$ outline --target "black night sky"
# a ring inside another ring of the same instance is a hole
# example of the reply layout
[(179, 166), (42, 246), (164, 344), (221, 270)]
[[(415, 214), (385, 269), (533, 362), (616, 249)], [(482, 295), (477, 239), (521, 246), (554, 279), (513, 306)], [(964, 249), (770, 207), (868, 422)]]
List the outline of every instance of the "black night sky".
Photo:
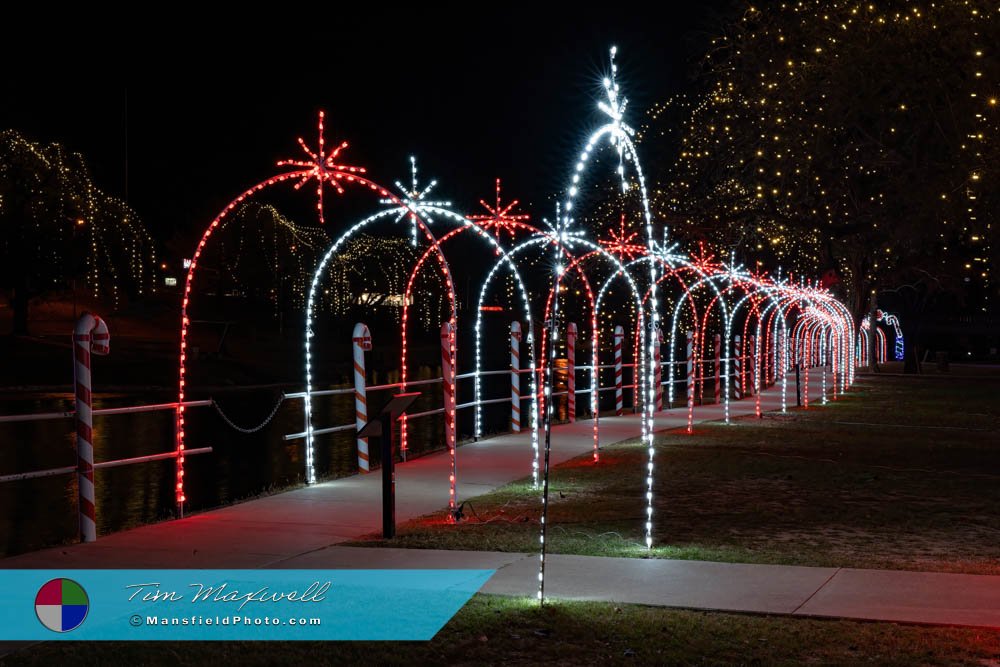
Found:
[[(519, 198), (535, 216), (550, 215), (547, 197), (561, 191), (577, 151), (592, 126), (610, 44), (618, 45), (620, 80), (629, 99), (633, 125), (642, 124), (644, 110), (687, 86), (691, 72), (723, 20), (740, 11), (732, 3), (716, 1), (673, 10), (669, 21), (644, 15), (640, 8), (530, 7), (526, 6), (442, 8), (425, 12), (389, 9), (377, 14), (318, 16), (314, 27), (308, 12), (256, 21), (253, 30), (168, 29), (146, 40), (133, 34), (125, 44), (59, 44), (57, 68), (46, 58), (24, 63), (11, 94), (0, 97), (0, 126), (19, 130), (35, 141), (58, 141), (83, 154), (94, 171), (97, 186), (114, 195), (126, 196), (155, 236), (165, 243), (175, 236), (181, 247), (238, 192), (276, 172), (275, 160), (301, 156), (296, 137), (314, 143), (317, 110), (327, 111), (327, 141), (350, 140), (345, 162), (367, 167), (373, 179), (386, 185), (408, 178), (408, 155), (417, 154), (422, 180), (438, 178), (437, 196), (453, 201), (456, 209), (474, 212), (480, 198), (491, 198), (495, 176), (504, 179), (505, 199)], [(350, 206), (331, 200), (327, 217), (333, 232)]]

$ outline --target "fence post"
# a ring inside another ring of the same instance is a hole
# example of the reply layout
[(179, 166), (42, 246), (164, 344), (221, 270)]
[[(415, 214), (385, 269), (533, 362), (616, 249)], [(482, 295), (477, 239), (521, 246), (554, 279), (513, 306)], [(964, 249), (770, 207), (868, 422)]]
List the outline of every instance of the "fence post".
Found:
[(576, 385), (575, 374), (575, 357), (576, 341), (578, 333), (577, 325), (571, 321), (567, 326), (567, 410), (569, 423), (575, 422), (576, 418), (576, 406), (575, 389)]
[(107, 325), (102, 319), (85, 311), (76, 323), (73, 336), (76, 438), (80, 537), (82, 542), (92, 542), (96, 540), (96, 512), (94, 478), (91, 354), (108, 355), (110, 338)]
[[(810, 339), (807, 344), (803, 339), (804, 372), (803, 401), (803, 407), (808, 408), (809, 404), (809, 375), (810, 367), (813, 361), (812, 352), (812, 340)], [(803, 336), (807, 335), (808, 331), (804, 330)]]
[(826, 380), (827, 356), (826, 333), (824, 330), (821, 334), (819, 345), (820, 349), (819, 359), (821, 366), (821, 403), (825, 405), (828, 401), (827, 397)]
[(623, 412), (622, 370), (622, 350), (624, 339), (624, 328), (620, 325), (616, 325), (614, 329), (614, 361), (615, 383), (615, 399), (616, 415), (621, 416)]
[(789, 336), (783, 320), (782, 325), (777, 334), (779, 338), (780, 350), (780, 362), (779, 364), (781, 376), (781, 404), (783, 413), (787, 411), (787, 377), (789, 370), (789, 348), (787, 338)]
[(590, 387), (591, 391), (590, 398), (591, 415), (593, 420), (592, 428), (593, 440), (593, 462), (599, 462), (599, 426), (599, 331), (596, 313), (592, 318), (592, 338)]
[(742, 379), (743, 380), (741, 349), (741, 337), (737, 335), (733, 337), (733, 356), (734, 398), (739, 401), (742, 397), (743, 389)]
[(694, 351), (696, 340), (696, 333), (690, 330), (687, 334), (686, 354), (687, 372), (687, 399), (688, 409), (687, 432), (692, 434), (693, 428), (693, 413), (695, 392), (694, 369)]
[(704, 405), (705, 363), (705, 351), (704, 347), (705, 343), (704, 338), (705, 334), (703, 330), (701, 334), (698, 338), (695, 350), (695, 356), (697, 360), (695, 367), (695, 379), (697, 391), (697, 399), (699, 405)]
[(653, 361), (654, 367), (654, 394), (655, 398), (654, 411), (663, 411), (663, 400), (662, 369), (662, 353), (661, 348), (664, 341), (662, 331), (660, 327), (656, 327), (654, 333), (656, 340), (654, 347), (654, 357)]
[[(352, 335), (356, 416), (356, 427), (359, 432), (368, 421), (366, 395), (366, 379), (365, 352), (372, 350), (372, 343), (370, 331), (364, 323), (356, 323)], [(359, 471), (365, 473), (370, 472), (369, 444), (367, 438), (356, 438)], [(312, 470), (308, 476), (312, 479)]]
[(454, 510), (456, 505), (457, 466), (456, 451), (455, 367), (455, 335), (454, 328), (451, 322), (444, 322), (441, 329), (442, 379), (444, 402), (444, 419), (446, 444), (449, 452), (451, 461), (449, 480), (450, 484), (449, 493), (449, 509)]
[(519, 372), (520, 367), (519, 354), (519, 348), (521, 337), (521, 326), (518, 320), (511, 323), (510, 347), (511, 389), (511, 431), (515, 433), (520, 432), (521, 428), (521, 408)]
[[(762, 388), (761, 369), (759, 365), (761, 361), (758, 349), (758, 338), (755, 336), (750, 338), (751, 344), (752, 383), (755, 400), (755, 414), (758, 418), (762, 418), (761, 398)], [(766, 354), (763, 359), (766, 360)]]
[(714, 400), (715, 404), (719, 404), (721, 397), (720, 367), (721, 365), (721, 334), (715, 334), (714, 339)]

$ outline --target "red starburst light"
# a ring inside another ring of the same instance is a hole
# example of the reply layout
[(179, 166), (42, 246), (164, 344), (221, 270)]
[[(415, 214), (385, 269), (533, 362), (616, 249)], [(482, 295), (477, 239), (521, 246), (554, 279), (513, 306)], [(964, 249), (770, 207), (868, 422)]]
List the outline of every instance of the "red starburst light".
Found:
[(344, 190), (338, 181), (344, 178), (346, 174), (357, 174), (366, 172), (366, 168), (339, 164), (335, 162), (341, 151), (348, 147), (348, 142), (342, 142), (328, 154), (325, 147), (324, 126), (325, 113), (320, 110), (318, 124), (318, 148), (314, 151), (310, 149), (302, 138), (298, 138), (298, 143), (309, 158), (308, 160), (296, 160), (290, 159), (278, 161), (277, 166), (291, 166), (301, 168), (301, 172), (293, 175), (302, 177), (294, 187), (298, 189), (312, 179), (316, 179), (317, 185), (317, 207), (320, 223), (325, 223), (323, 203), (323, 184), (327, 183), (333, 187), (338, 194), (343, 194)]
[(714, 254), (707, 250), (703, 242), (699, 242), (697, 254), (692, 253), (690, 257), (692, 265), (698, 269), (704, 274), (712, 273), (718, 270), (721, 266), (716, 259)]
[(621, 214), (620, 225), (618, 231), (613, 228), (608, 230), (609, 238), (599, 240), (600, 245), (602, 246), (610, 253), (618, 256), (620, 262), (630, 261), (647, 253), (647, 249), (644, 245), (633, 243), (634, 239), (637, 237), (638, 233), (634, 231), (629, 233), (625, 225), (625, 215)]
[(483, 229), (494, 229), (497, 240), (499, 242), (501, 229), (507, 231), (512, 240), (515, 236), (516, 228), (531, 217), (527, 214), (511, 214), (512, 210), (520, 202), (516, 199), (504, 207), (501, 203), (501, 180), (496, 178), (496, 203), (494, 208), (481, 199), (480, 204), (488, 211), (488, 215), (483, 214), (466, 216), (469, 220), (478, 222)]

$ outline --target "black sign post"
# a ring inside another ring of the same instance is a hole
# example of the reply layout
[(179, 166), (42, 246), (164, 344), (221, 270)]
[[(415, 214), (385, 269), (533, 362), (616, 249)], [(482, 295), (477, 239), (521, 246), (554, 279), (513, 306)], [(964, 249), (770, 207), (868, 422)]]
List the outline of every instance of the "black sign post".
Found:
[(797, 406), (800, 407), (802, 406), (802, 395), (800, 375), (800, 368), (801, 364), (796, 361), (795, 368), (796, 396)]
[(421, 394), (417, 392), (396, 394), (382, 410), (378, 419), (369, 421), (357, 434), (358, 438), (379, 437), (381, 445), (383, 537), (391, 540), (395, 534), (395, 479), (393, 450), (394, 432), (393, 425)]

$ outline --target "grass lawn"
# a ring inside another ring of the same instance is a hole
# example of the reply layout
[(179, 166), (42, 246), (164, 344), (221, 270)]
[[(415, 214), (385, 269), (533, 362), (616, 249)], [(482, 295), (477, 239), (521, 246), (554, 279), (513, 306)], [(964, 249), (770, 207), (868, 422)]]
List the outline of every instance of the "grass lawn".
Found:
[[(654, 515), (655, 547), (651, 553), (643, 548), (645, 448), (635, 441), (606, 448), (598, 465), (585, 456), (556, 467), (551, 475), (549, 549), (555, 553), (939, 571), (1000, 574), (1000, 414), (997, 410), (1000, 378), (964, 379), (861, 376), (851, 394), (827, 405), (739, 420), (732, 425), (702, 424), (692, 436), (675, 431), (657, 436)], [(467, 521), (452, 526), (443, 512), (403, 524), (391, 546), (533, 552), (538, 549), (539, 494), (523, 479), (466, 503)], [(375, 537), (354, 544), (390, 545)]]
[(578, 665), (582, 664), (775, 665), (829, 664), (934, 665), (995, 665), (1000, 657), (1000, 636), (994, 631), (953, 628), (931, 628), (879, 623), (782, 618), (670, 610), (642, 606), (576, 602), (551, 603), (541, 610), (534, 602), (480, 595), (473, 598), (431, 642), (355, 642), (333, 643), (309, 642), (49, 642), (0, 659), (0, 663), (12, 666), (73, 665), (240, 665), (244, 667), (277, 664), (465, 665), (520, 664)]

